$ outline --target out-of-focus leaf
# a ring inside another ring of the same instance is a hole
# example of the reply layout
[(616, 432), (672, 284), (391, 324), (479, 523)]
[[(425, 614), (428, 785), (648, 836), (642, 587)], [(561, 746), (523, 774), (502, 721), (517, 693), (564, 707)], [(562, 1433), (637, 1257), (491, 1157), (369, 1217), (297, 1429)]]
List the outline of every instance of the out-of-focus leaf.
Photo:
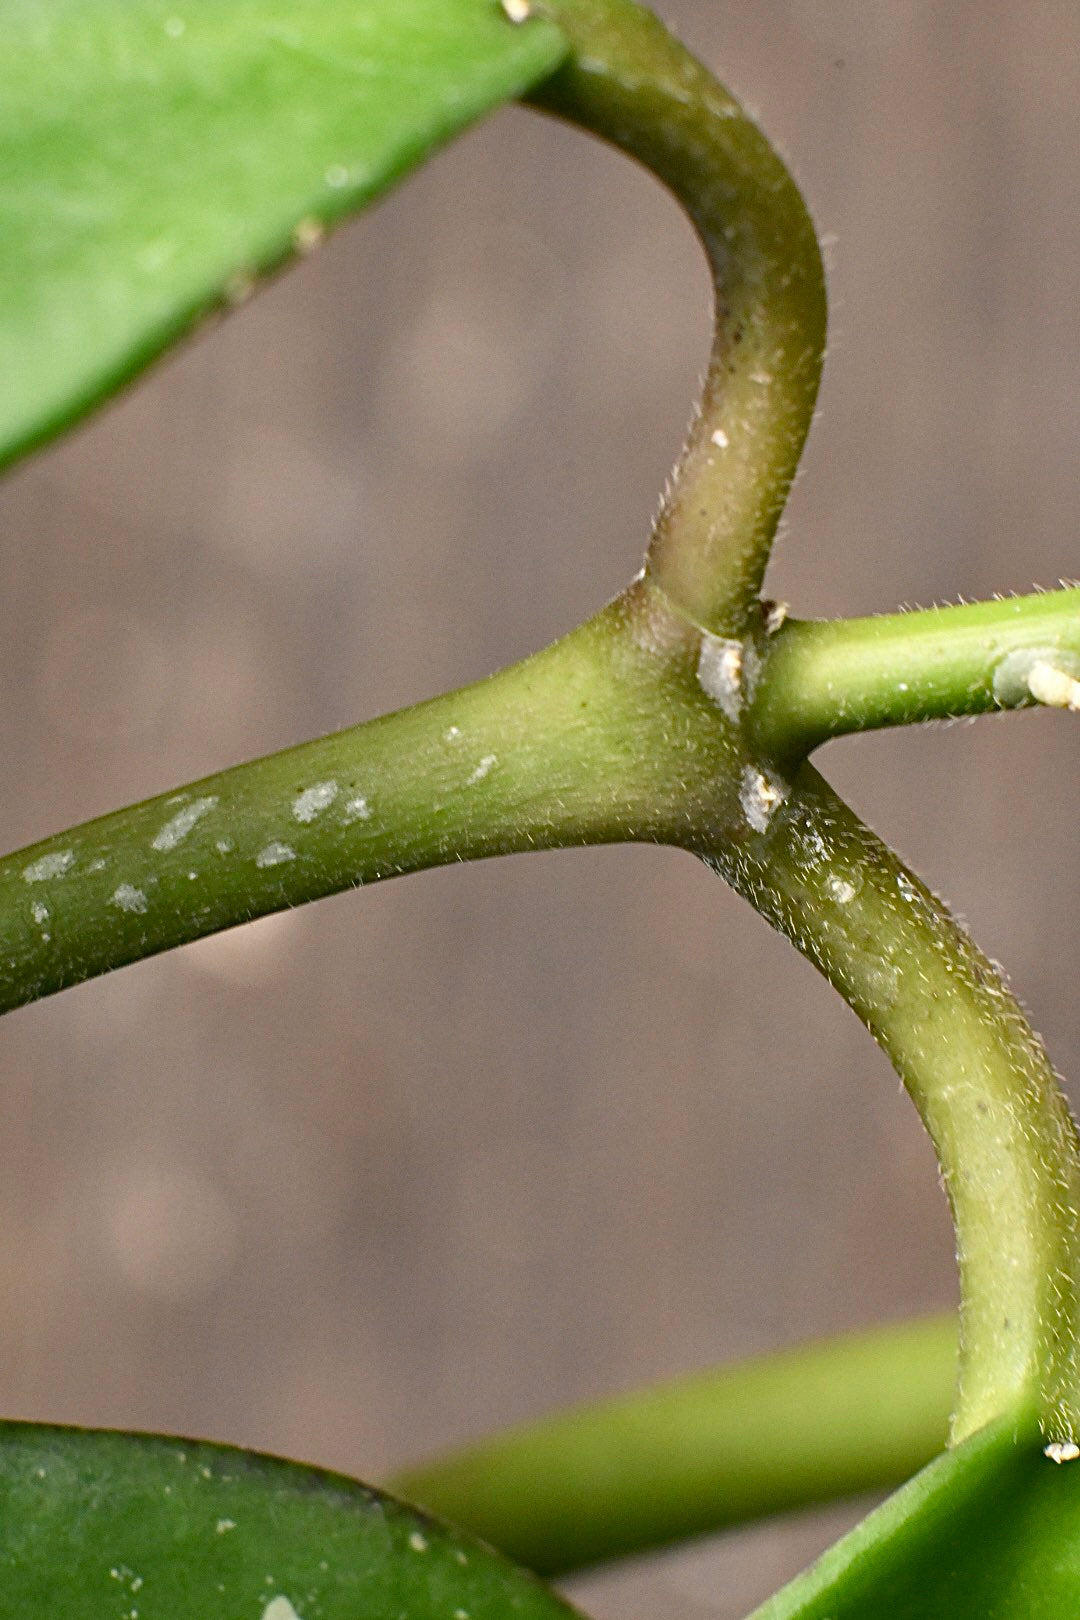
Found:
[(151, 1437), (7, 1423), (0, 1425), (0, 1614), (7, 1620), (403, 1620), (573, 1620), (574, 1610), (488, 1548), (386, 1497), (340, 1476), (230, 1448)]
[(1071, 1620), (1080, 1614), (1080, 1460), (1059, 1464), (1044, 1454), (1041, 1439), (1010, 1421), (991, 1426), (930, 1464), (822, 1557), (819, 1562), (755, 1612), (751, 1620)]
[(257, 276), (316, 244), (325, 227), (381, 192), (448, 138), (501, 102), (520, 94), (551, 72), (567, 49), (559, 31), (541, 21), (514, 25), (496, 0), (0, 0), (0, 465), (80, 415), (217, 304), (245, 297)]

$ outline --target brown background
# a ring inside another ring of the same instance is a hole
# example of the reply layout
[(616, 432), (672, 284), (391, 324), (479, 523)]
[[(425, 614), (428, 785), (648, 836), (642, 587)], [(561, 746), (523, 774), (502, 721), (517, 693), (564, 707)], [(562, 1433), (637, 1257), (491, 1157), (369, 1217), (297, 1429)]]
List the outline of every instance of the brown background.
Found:
[[(547, 1408), (791, 1340), (946, 1305), (954, 1295), (950, 1232), (930, 1152), (892, 1074), (850, 1015), (797, 957), (687, 856), (622, 849), (548, 855), (432, 874), (339, 899), (133, 968), (12, 1016), (0, 1027), (0, 1410), (14, 1415), (193, 1432), (301, 1456), (376, 1479), (395, 1462)], [(677, 448), (707, 341), (706, 281), (694, 244), (667, 198), (621, 158), (517, 109), (470, 135), (386, 203), (71, 440), (12, 475), (1, 494), (0, 835), (9, 848), (129, 800), (472, 678), (551, 639), (613, 594), (638, 566), (657, 492)], [(856, 612), (1046, 585), (1077, 571), (1080, 166), (1080, 14), (1072, 0), (666, 0), (662, 11), (742, 95), (792, 160), (829, 246), (834, 333), (822, 409), (770, 585), (800, 612)], [(1075, 929), (1080, 752), (1075, 719), (1045, 713), (833, 745), (824, 769), (955, 903), (1012, 977), (1063, 1070), (1080, 1075)], [(574, 1588), (597, 1616), (734, 1617), (812, 1553), (840, 1520), (757, 1530)]]

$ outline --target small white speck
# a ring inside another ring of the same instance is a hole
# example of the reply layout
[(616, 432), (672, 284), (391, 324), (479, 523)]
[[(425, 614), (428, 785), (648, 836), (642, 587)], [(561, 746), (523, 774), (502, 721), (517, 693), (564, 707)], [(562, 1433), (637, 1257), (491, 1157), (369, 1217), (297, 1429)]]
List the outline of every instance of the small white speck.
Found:
[(179, 811), (161, 828), (152, 841), (152, 847), (159, 852), (171, 851), (185, 839), (199, 820), (218, 804), (218, 796), (206, 796), (192, 802)]
[(909, 683), (905, 682), (898, 682), (898, 691), (905, 694), (909, 689)]
[(279, 841), (272, 841), (261, 850), (256, 857), (256, 866), (260, 868), (267, 868), (286, 863), (295, 859), (295, 851), (289, 846)]
[(469, 1620), (469, 1615), (468, 1611), (462, 1608), (457, 1608), (454, 1612), (454, 1620)]
[(278, 1595), (270, 1600), (263, 1612), (262, 1620), (300, 1620), (300, 1617), (288, 1598), (283, 1595)]
[(841, 905), (848, 905), (856, 896), (856, 887), (846, 879), (833, 875), (828, 878), (827, 886), (834, 899)]
[(305, 256), (313, 252), (325, 239), (326, 229), (321, 221), (313, 217), (305, 217), (298, 222), (292, 233), (293, 246), (300, 255)]
[(511, 22), (519, 24), (527, 20), (531, 14), (531, 7), (530, 0), (501, 0), (503, 11)]
[(914, 882), (903, 873), (897, 875), (896, 883), (897, 888), (902, 897), (909, 902), (915, 902), (918, 898), (918, 890)]
[(788, 603), (783, 601), (769, 601), (763, 602), (764, 614), (764, 627), (766, 635), (771, 636), (776, 634), (782, 627), (788, 617), (789, 609)]
[(301, 823), (309, 823), (313, 821), (329, 807), (338, 795), (338, 783), (333, 780), (328, 780), (313, 785), (299, 794), (293, 802), (292, 813), (295, 820)]
[(716, 429), (711, 436), (711, 441), (718, 449), (725, 450), (729, 447), (730, 441), (728, 434), (723, 429)]
[(170, 38), (175, 39), (182, 37), (186, 31), (186, 25), (183, 19), (177, 16), (167, 17), (163, 25), (165, 34)]
[(217, 1534), (221, 1535), (236, 1528), (236, 1521), (228, 1518), (222, 1518), (217, 1520), (216, 1525), (216, 1530)]
[(474, 785), (485, 779), (497, 762), (497, 755), (490, 754), (482, 757), (468, 779), (468, 785)]
[(216, 851), (223, 855), (230, 853), (234, 847), (232, 841), (228, 839), (216, 840), (215, 847)]
[(761, 370), (757, 370), (750, 373), (750, 381), (761, 386), (766, 386), (772, 383), (772, 377), (770, 373)]
[(35, 900), (31, 909), (34, 922), (40, 925), (48, 921), (50, 915), (49, 908), (41, 902)]
[(361, 795), (354, 795), (346, 801), (343, 810), (343, 818), (346, 823), (370, 819), (373, 812), (365, 797)]
[(1070, 1440), (1065, 1442), (1051, 1442), (1044, 1449), (1044, 1455), (1059, 1465), (1080, 1458), (1080, 1446)]
[(743, 648), (740, 641), (717, 637), (705, 632), (702, 637), (697, 670), (697, 679), (703, 691), (715, 702), (730, 721), (735, 722), (739, 718), (742, 700)]
[(339, 189), (347, 185), (349, 178), (349, 172), (346, 166), (339, 164), (332, 164), (325, 171), (324, 175), (325, 183), (333, 189)]
[(754, 767), (747, 767), (743, 773), (740, 789), (740, 803), (747, 820), (754, 831), (761, 833), (766, 831), (776, 809), (786, 797), (787, 789), (782, 783), (771, 780)]
[(467, 1565), (468, 1561), (468, 1555), (462, 1550), (459, 1549), (455, 1551), (455, 1558), (458, 1563), (463, 1566)]
[(121, 883), (114, 891), (108, 903), (126, 912), (142, 914), (148, 910), (148, 901), (145, 892), (138, 888), (126, 883)]
[(90, 862), (86, 870), (89, 873), (95, 873), (104, 870), (107, 864), (105, 858), (98, 858)]
[(428, 1549), (428, 1544), (427, 1539), (419, 1532), (415, 1531), (410, 1534), (408, 1540), (408, 1544), (412, 1550), (419, 1553), (425, 1553)]
[(25, 882), (32, 883), (62, 877), (75, 862), (75, 853), (70, 850), (59, 852), (54, 852), (44, 855), (23, 869), (22, 875)]
[(460, 727), (452, 724), (444, 733), (444, 740), (447, 742), (453, 742), (459, 739), (461, 735)]

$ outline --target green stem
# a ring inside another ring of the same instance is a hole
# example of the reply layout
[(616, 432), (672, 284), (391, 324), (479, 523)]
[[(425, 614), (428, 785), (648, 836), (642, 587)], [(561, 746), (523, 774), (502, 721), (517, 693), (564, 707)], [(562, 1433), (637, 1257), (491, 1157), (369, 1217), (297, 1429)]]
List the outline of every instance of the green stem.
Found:
[(897, 1485), (938, 1452), (944, 1442), (955, 1371), (956, 1327), (952, 1317), (874, 1331), (796, 1349), (696, 1375), (540, 1420), (396, 1474), (388, 1488), (473, 1532), (540, 1574), (557, 1575), (768, 1515)]
[(735, 101), (651, 14), (629, 0), (541, 0), (532, 9), (555, 20), (572, 42), (571, 60), (531, 96), (533, 103), (582, 125), (638, 159), (665, 183), (688, 211), (705, 247), (716, 290), (715, 336), (701, 407), (657, 519), (647, 564), (650, 574), (676, 607), (699, 626), (728, 634), (742, 634), (752, 613), (781, 513), (811, 420), (825, 345), (825, 295), (821, 261), (812, 225), (796, 186), (777, 154)]
[(445, 863), (539, 848), (629, 840), (684, 842), (699, 819), (733, 814), (734, 743), (695, 681), (698, 638), (643, 581), (593, 619), (544, 652), (471, 687), (219, 774), (58, 835), (0, 860), (0, 1011), (18, 1006), (119, 966), (245, 921), (356, 885)]
[(866, 828), (811, 767), (805, 764), (788, 780), (768, 777), (768, 801), (743, 839), (707, 838), (699, 848), (706, 860), (807, 956), (842, 994), (891, 1058), (914, 1101), (935, 1145), (956, 1227), (962, 1298), (960, 1378), (952, 1438), (957, 1441), (997, 1416), (1026, 1408), (1037, 1413), (1050, 1440), (1071, 1440), (1080, 1432), (1077, 1349), (1080, 1320), (1080, 1160), (1075, 1127), (1044, 1050), (999, 975), (934, 895)]
[[(787, 622), (774, 636), (763, 639), (745, 722), (756, 747), (773, 760), (800, 760), (828, 739), (852, 732), (1019, 707), (1054, 700), (1054, 685), (1047, 672), (1058, 672), (1058, 702), (1067, 707), (1071, 681), (1080, 676), (1080, 587), (1043, 594), (852, 620)], [(1080, 700), (1079, 684), (1070, 691), (1074, 702)]]

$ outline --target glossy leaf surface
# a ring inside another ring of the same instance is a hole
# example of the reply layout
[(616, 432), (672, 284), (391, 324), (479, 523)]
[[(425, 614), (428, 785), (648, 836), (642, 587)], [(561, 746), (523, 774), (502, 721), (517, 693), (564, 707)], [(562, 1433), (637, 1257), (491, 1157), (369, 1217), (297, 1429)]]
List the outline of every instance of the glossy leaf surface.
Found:
[(755, 1612), (754, 1620), (982, 1620), (1070, 1620), (1080, 1614), (1080, 1461), (1059, 1464), (1044, 1455), (1040, 1438), (1028, 1432), (1017, 1440), (1012, 1422), (987, 1428), (927, 1467), (823, 1556), (819, 1563)]
[(488, 1549), (379, 1493), (332, 1474), (229, 1448), (151, 1437), (4, 1423), (0, 1428), (0, 1614), (20, 1620), (276, 1620), (536, 1620), (572, 1620), (574, 1610)]
[(561, 34), (545, 23), (513, 24), (497, 0), (0, 0), (0, 464), (58, 429), (124, 380), (217, 303), (241, 300), (259, 274), (314, 246), (328, 225), (382, 191), (465, 125), (549, 74), (566, 50)]

